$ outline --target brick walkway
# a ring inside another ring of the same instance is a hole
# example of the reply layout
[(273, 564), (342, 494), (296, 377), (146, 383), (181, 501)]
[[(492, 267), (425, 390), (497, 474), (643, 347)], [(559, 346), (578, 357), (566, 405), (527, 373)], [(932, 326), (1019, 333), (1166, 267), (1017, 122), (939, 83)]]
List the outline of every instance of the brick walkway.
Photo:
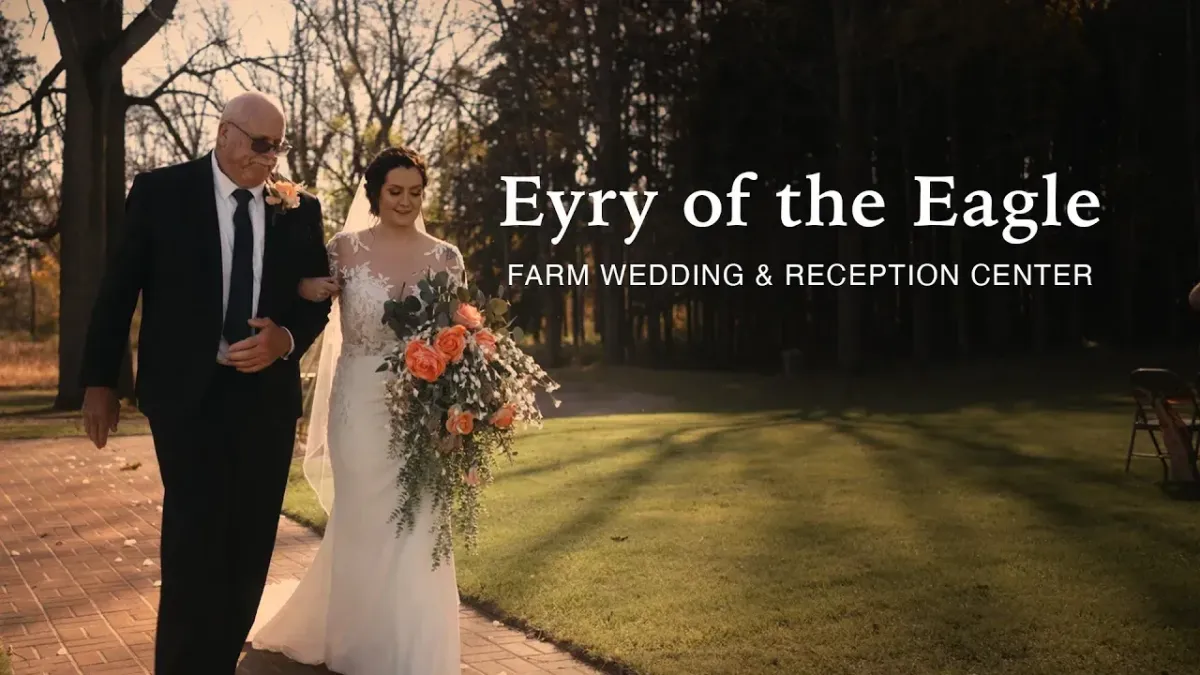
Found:
[[(143, 674), (152, 672), (155, 616), (158, 599), (158, 548), (161, 488), (149, 437), (116, 438), (105, 451), (98, 451), (84, 439), (43, 440), (0, 443), (0, 640), (10, 651), (15, 675), (42, 673), (78, 673)], [(525, 675), (531, 673), (574, 675), (599, 673), (552, 646), (492, 622), (469, 608), (460, 607), (463, 653), (462, 672), (471, 675)], [(312, 533), (284, 518), (272, 567), (272, 580), (295, 578), (307, 567), (320, 540)], [(297, 665), (281, 657), (250, 650), (244, 655), (239, 674), (329, 675), (327, 670)]]

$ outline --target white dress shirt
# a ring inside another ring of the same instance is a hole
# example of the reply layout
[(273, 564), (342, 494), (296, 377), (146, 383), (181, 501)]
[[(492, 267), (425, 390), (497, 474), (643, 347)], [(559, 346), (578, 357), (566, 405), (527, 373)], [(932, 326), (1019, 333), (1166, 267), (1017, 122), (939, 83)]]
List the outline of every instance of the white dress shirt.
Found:
[[(214, 152), (211, 157), (214, 179), (215, 195), (221, 244), (222, 278), (222, 318), (228, 309), (235, 236), (234, 216), (238, 203), (234, 193), (240, 187), (221, 170)], [(253, 195), (248, 207), (253, 233), (253, 255), (252, 259), (253, 275), (252, 315), (256, 317), (260, 294), (262, 274), (262, 265), (265, 242), (265, 208), (264, 185), (260, 184), (247, 190)], [(222, 335), (219, 343), (218, 358), (223, 359), (228, 353), (229, 344)]]

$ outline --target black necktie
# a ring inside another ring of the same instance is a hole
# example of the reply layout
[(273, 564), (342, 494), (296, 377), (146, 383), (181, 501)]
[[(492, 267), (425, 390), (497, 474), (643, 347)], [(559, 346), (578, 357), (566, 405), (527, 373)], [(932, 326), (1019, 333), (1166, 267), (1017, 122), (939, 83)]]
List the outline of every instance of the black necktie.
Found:
[(252, 318), (253, 290), (254, 281), (253, 272), (253, 258), (254, 236), (249, 209), (249, 203), (254, 196), (247, 190), (238, 188), (233, 194), (237, 201), (237, 206), (233, 217), (234, 229), (234, 240), (227, 310), (225, 316), (223, 334), (230, 345), (250, 336), (252, 330), (247, 321)]

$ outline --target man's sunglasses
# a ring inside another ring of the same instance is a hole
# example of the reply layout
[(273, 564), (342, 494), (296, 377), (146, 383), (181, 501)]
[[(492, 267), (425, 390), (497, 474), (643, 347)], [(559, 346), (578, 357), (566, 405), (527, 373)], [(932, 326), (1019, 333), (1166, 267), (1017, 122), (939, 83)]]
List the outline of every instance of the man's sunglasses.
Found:
[(251, 141), (251, 150), (259, 154), (275, 153), (280, 155), (285, 154), (291, 149), (290, 143), (285, 139), (281, 140), (278, 144), (265, 137), (255, 136), (246, 131), (236, 124), (232, 122), (226, 122), (241, 132)]

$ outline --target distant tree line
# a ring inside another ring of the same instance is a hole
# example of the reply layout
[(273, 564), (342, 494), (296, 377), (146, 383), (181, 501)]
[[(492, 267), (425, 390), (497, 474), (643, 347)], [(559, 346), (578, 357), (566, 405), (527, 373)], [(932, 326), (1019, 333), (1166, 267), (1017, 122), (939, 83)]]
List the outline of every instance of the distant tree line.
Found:
[[(495, 1), (499, 38), (490, 46), (498, 62), (478, 79), (475, 124), (460, 123), (439, 148), (445, 180), (441, 217), (482, 275), (499, 284), (509, 263), (745, 263), (745, 286), (538, 287), (520, 288), (519, 313), (545, 344), (552, 360), (565, 360), (590, 335), (600, 336), (607, 362), (775, 368), (783, 350), (799, 349), (808, 363), (857, 370), (890, 363), (972, 359), (985, 355), (1077, 349), (1088, 341), (1127, 346), (1195, 339), (1184, 299), (1200, 275), (1200, 170), (1197, 166), (1196, 6), (1186, 0), (827, 0), (694, 2), (533, 0)], [(974, 263), (1079, 263), (1093, 266), (1091, 286), (923, 287), (887, 283), (866, 287), (757, 287), (751, 280), (758, 263), (962, 263), (964, 278)], [(543, 190), (644, 189), (659, 192), (636, 242), (626, 247), (630, 220), (609, 202), (610, 227), (587, 227), (591, 205), (584, 203), (560, 244), (548, 243), (558, 230), (553, 210), (544, 207), (551, 228), (503, 227), (505, 175), (539, 175)], [(875, 189), (887, 199), (880, 227), (783, 227), (775, 193), (787, 185), (807, 192), (807, 175), (820, 172), (823, 187), (849, 196)], [(954, 175), (955, 213), (970, 190), (983, 189), (995, 196), (996, 228), (912, 227), (919, 214), (917, 175)], [(1044, 220), (1045, 174), (1057, 174), (1061, 228), (1044, 228), (1027, 244), (1003, 242), (1003, 195), (1012, 190), (1034, 190), (1044, 197), (1030, 215)], [(683, 219), (682, 200), (696, 189), (724, 195), (742, 171), (757, 172), (742, 210), (747, 227), (724, 227), (729, 211), (711, 228), (697, 229)], [(1099, 223), (1084, 230), (1069, 224), (1063, 207), (1073, 191), (1097, 193)]]

